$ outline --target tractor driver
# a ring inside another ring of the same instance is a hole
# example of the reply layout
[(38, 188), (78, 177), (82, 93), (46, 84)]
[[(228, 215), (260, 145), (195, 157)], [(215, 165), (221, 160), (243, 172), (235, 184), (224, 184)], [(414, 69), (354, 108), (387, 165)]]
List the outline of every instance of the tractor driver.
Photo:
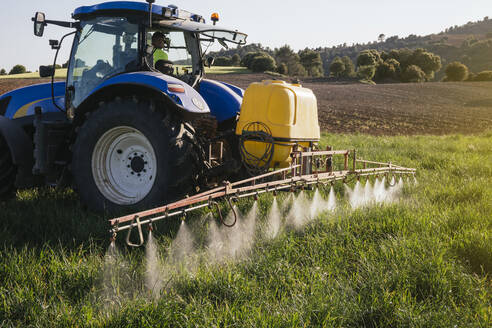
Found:
[(173, 63), (168, 59), (168, 55), (163, 49), (170, 46), (170, 39), (163, 33), (157, 30), (152, 37), (152, 45), (155, 49), (153, 54), (153, 58), (154, 68), (158, 70), (164, 74), (171, 75), (173, 72)]

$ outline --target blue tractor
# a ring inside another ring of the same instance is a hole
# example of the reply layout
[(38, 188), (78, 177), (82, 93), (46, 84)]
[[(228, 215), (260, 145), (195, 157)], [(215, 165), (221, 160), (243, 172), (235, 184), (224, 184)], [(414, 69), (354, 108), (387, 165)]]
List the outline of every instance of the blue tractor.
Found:
[(54, 186), (73, 186), (83, 203), (93, 210), (113, 212), (136, 210), (167, 202), (197, 191), (204, 186), (210, 186), (231, 174), (241, 174), (241, 162), (234, 130), (242, 102), (243, 90), (232, 85), (204, 79), (204, 66), (213, 65), (213, 58), (207, 58), (203, 48), (216, 41), (226, 48), (228, 44), (243, 45), (246, 41), (246, 35), (240, 32), (219, 27), (216, 23), (218, 15), (212, 15), (213, 24), (206, 24), (202, 16), (188, 12), (174, 6), (162, 6), (154, 4), (155, 0), (143, 2), (115, 1), (77, 8), (72, 15), (73, 21), (51, 21), (38, 11), (33, 19), (35, 36), (41, 37), (47, 24), (67, 27), (71, 31), (59, 41), (50, 39), (50, 46), (58, 52), (66, 37), (74, 35), (66, 82), (54, 82), (54, 66), (40, 67), (41, 77), (52, 77), (52, 83), (39, 84), (12, 91), (0, 97), (0, 198), (8, 198), (19, 188), (47, 185)]

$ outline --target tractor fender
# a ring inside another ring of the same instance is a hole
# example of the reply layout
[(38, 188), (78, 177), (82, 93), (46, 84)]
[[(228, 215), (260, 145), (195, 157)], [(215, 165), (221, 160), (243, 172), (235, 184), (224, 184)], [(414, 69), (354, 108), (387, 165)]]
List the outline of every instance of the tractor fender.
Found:
[(231, 84), (224, 82), (220, 81), (220, 83), (224, 84), (226, 86), (236, 93), (236, 94), (242, 98), (244, 97), (245, 90), (241, 88)]
[(0, 133), (5, 139), (10, 151), (13, 163), (17, 166), (17, 173), (16, 186), (19, 188), (31, 186), (33, 182), (32, 177), (32, 169), (34, 161), (33, 154), (33, 145), (32, 141), (26, 132), (14, 121), (0, 115)]
[(211, 113), (207, 103), (197, 91), (184, 82), (176, 78), (156, 72), (134, 72), (132, 73), (126, 73), (115, 76), (103, 82), (95, 88), (79, 107), (84, 107), (89, 103), (93, 103), (95, 99), (100, 99), (102, 95), (110, 93), (114, 96), (122, 96), (132, 94), (139, 94), (139, 92), (147, 92), (154, 91), (153, 94), (159, 94), (166, 101), (173, 105), (176, 110), (190, 114), (202, 114)]
[[(42, 83), (21, 88), (8, 92), (0, 97), (0, 102), (5, 99), (9, 100), (4, 102), (8, 105), (4, 108), (0, 108), (0, 114), (10, 119), (16, 119), (34, 115), (35, 107), (41, 107), (43, 113), (58, 112), (60, 111), (52, 102), (51, 83)], [(57, 105), (64, 109), (65, 95), (65, 82), (56, 82), (54, 85), (54, 94)]]
[(210, 108), (212, 115), (214, 115), (219, 123), (236, 117), (239, 114), (242, 102), (242, 89), (236, 87), (225, 83), (212, 80), (205, 79), (200, 82), (200, 93), (207, 102)]

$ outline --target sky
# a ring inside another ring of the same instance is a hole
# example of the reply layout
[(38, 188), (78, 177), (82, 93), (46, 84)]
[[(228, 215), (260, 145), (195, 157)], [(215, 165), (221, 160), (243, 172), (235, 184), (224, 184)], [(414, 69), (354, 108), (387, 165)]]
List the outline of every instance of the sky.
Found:
[[(258, 43), (273, 48), (288, 44), (297, 50), (306, 48), (329, 47), (340, 44), (364, 43), (377, 40), (378, 35), (382, 33), (388, 36), (406, 37), (410, 34), (425, 35), (439, 32), (450, 26), (465, 24), (469, 21), (481, 20), (485, 16), (492, 16), (492, 0), (346, 0), (342, 1), (324, 0), (272, 0), (268, 1), (262, 0), (233, 1), (229, 0), (174, 0), (168, 1), (156, 0), (156, 4), (163, 5), (173, 4), (208, 18), (212, 12), (220, 13), (220, 25), (237, 29), (248, 34), (248, 43)], [(105, 0), (20, 0), (0, 0), (0, 67), (8, 70), (16, 64), (24, 64), (29, 70), (36, 71), (39, 65), (52, 63), (54, 54), (48, 44), (48, 39), (58, 39), (70, 30), (53, 26), (47, 26), (43, 38), (34, 37), (31, 18), (36, 11), (45, 12), (47, 19), (58, 20), (70, 20), (72, 11), (79, 6), (94, 4)], [(59, 63), (64, 62), (68, 59), (71, 40), (67, 40), (61, 51)]]

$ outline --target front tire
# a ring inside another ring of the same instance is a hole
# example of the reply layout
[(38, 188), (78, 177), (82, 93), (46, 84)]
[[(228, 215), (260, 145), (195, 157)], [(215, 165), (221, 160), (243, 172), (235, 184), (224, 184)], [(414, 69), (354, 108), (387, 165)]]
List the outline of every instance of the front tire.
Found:
[(183, 196), (193, 188), (196, 171), (196, 162), (193, 156), (191, 132), (185, 130), (185, 125), (168, 113), (163, 113), (153, 110), (154, 104), (129, 99), (102, 103), (95, 112), (91, 113), (79, 130), (73, 147), (72, 172), (76, 189), (83, 203), (94, 211), (115, 213), (150, 208), (170, 201)]

